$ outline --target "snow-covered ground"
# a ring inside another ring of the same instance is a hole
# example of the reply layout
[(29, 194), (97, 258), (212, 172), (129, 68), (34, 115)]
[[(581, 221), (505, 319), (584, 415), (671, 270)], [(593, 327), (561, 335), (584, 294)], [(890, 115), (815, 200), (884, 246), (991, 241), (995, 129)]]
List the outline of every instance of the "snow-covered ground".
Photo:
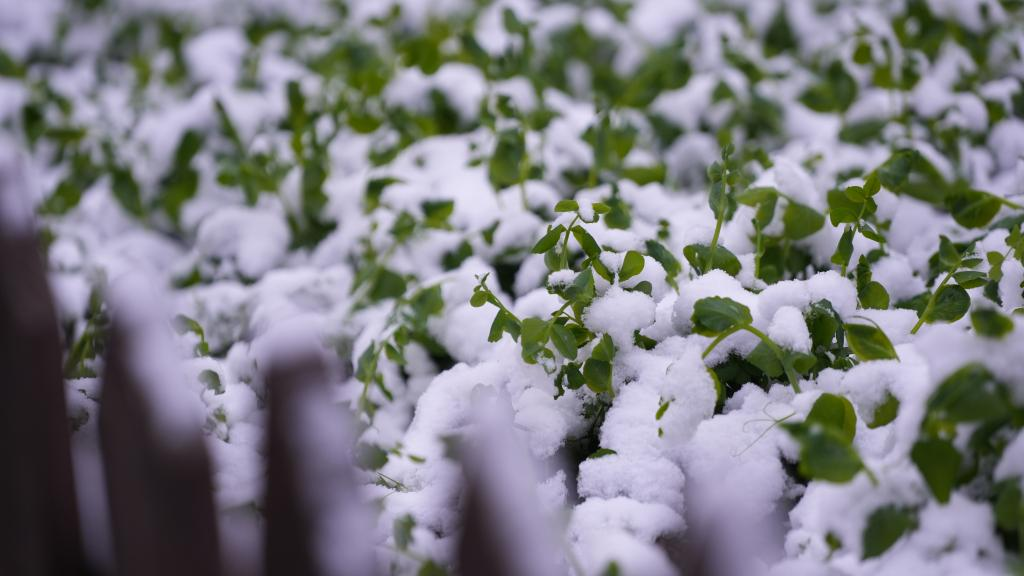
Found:
[[(19, 198), (0, 197), (0, 227), (23, 226), (25, 205), (34, 205), (68, 349), (67, 395), (77, 436), (95, 434), (107, 296), (141, 272), (165, 297), (190, 408), (202, 417), (215, 467), (216, 501), (225, 518), (258, 514), (263, 482), (264, 366), (290, 337), (312, 338), (334, 358), (334, 401), (359, 423), (357, 455), (367, 499), (377, 501), (376, 556), (388, 573), (415, 574), (425, 566), (451, 566), (459, 533), (462, 475), (447, 453), (447, 437), (471, 436), (481, 386), (509, 399), (520, 438), (534, 458), (538, 506), (555, 528), (565, 573), (653, 575), (678, 573), (679, 558), (703, 549), (712, 574), (993, 575), (1020, 571), (1024, 533), (1024, 324), (1024, 235), (1024, 6), (1018, 0), (594, 0), (586, 2), (435, 0), (174, 1), (166, 0), (0, 0), (0, 168), (24, 174)], [(412, 521), (411, 541), (394, 539)]]

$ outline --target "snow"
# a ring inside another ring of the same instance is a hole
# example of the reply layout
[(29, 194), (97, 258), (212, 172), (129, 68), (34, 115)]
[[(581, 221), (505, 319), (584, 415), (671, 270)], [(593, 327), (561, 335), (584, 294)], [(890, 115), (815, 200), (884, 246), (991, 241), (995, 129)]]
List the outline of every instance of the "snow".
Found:
[(266, 210), (231, 207), (216, 212), (201, 222), (197, 235), (196, 250), (200, 258), (220, 260), (213, 274), (228, 276), (236, 273), (246, 278), (258, 278), (280, 263), (286, 253), (290, 235), (287, 227), (280, 215)]
[(155, 429), (155, 436), (171, 450), (190, 448), (195, 440), (203, 412), (198, 398), (187, 394), (181, 383), (182, 370), (173, 354), (170, 326), (165, 323), (166, 314), (161, 310), (161, 298), (150, 283), (142, 275), (130, 274), (116, 279), (111, 283), (109, 296), (116, 324), (123, 333), (124, 361), (130, 377), (134, 378), (139, 391), (146, 397), (144, 408)]
[(655, 304), (651, 297), (639, 292), (626, 291), (617, 286), (613, 286), (603, 295), (595, 300), (587, 310), (585, 320), (588, 326), (599, 332), (610, 334), (618, 348), (626, 348), (632, 345), (634, 331), (646, 328), (654, 322)]
[(767, 334), (771, 340), (783, 347), (797, 352), (808, 353), (811, 348), (810, 335), (801, 310), (791, 306), (785, 306), (780, 308), (775, 312), (768, 330)]
[[(0, 139), (0, 235), (39, 235), (66, 347), (110, 319), (130, 331), (131, 368), (146, 384), (155, 425), (172, 444), (201, 429), (212, 458), (215, 498), (225, 532), (253, 533), (264, 491), (267, 367), (315, 353), (330, 367), (320, 390), (298, 401), (295, 452), (305, 455), (308, 503), (326, 519), (317, 547), (328, 570), (417, 574), (426, 558), (451, 569), (456, 559), (466, 492), (463, 463), (481, 473), (508, 539), (516, 539), (521, 573), (604, 575), (612, 561), (623, 575), (675, 574), (680, 541), (706, 547), (709, 573), (736, 575), (1001, 574), (1020, 553), (1015, 537), (993, 528), (993, 484), (1024, 480), (1024, 436), (1010, 425), (999, 431), (997, 452), (975, 462), (968, 439), (976, 424), (958, 426), (955, 444), (978, 474), (939, 505), (909, 455), (922, 435), (930, 397), (947, 376), (971, 361), (981, 363), (1003, 384), (1014, 406), (1024, 404), (1022, 321), (1024, 269), (1007, 228), (959, 226), (945, 205), (882, 189), (871, 224), (885, 235), (884, 246), (857, 233), (848, 275), (830, 262), (844, 227), (828, 222), (828, 190), (860, 184), (898, 148), (918, 149), (946, 181), (1017, 202), (1024, 189), (1020, 7), (991, 0), (926, 0), (943, 38), (927, 35), (903, 4), (763, 0), (594, 2), (411, 0), (325, 2), (110, 0), (95, 13), (59, 0), (0, 1), (0, 53), (26, 68), (0, 78), (0, 121), (11, 134)], [(739, 205), (717, 238), (742, 264), (735, 278), (718, 269), (701, 275), (682, 255), (686, 245), (710, 243), (716, 224), (707, 199), (707, 172), (727, 139), (746, 166), (735, 187), (774, 186), (781, 192), (762, 259), (790, 258), (782, 280), (770, 284), (755, 274), (754, 207)], [(932, 290), (939, 234), (1006, 257), (995, 285), (970, 289), (971, 310), (993, 309), (1013, 319), (1014, 330), (1000, 339), (979, 336), (968, 317), (914, 329), (919, 314), (895, 305)], [(860, 474), (846, 484), (799, 477), (800, 446), (783, 425), (804, 419), (823, 392), (849, 398), (858, 417), (853, 447), (879, 480)], [(605, 334), (615, 345), (610, 392), (555, 384), (569, 358), (550, 341), (536, 364), (523, 359), (522, 339), (507, 332), (489, 341), (498, 308), (469, 302), (484, 275), (489, 289), (517, 319), (562, 317), (578, 338), (577, 366), (582, 369)], [(714, 346), (691, 325), (695, 302), (716, 295), (749, 307), (753, 326), (786, 352), (812, 354), (830, 366), (799, 375), (802, 393), (739, 362), (762, 341), (743, 329)], [(587, 264), (574, 237), (565, 270), (531, 250), (550, 225), (569, 225), (577, 214), (552, 212), (559, 200), (573, 199), (613, 281), (596, 275), (593, 301), (573, 307), (560, 297)], [(834, 361), (846, 351), (813, 349), (806, 314), (826, 300), (844, 322), (877, 323), (896, 348), (899, 360)], [(919, 525), (880, 557), (863, 559), (862, 535), (870, 513), (886, 504), (916, 510)], [(164, 208), (176, 149), (187, 129), (205, 137), (193, 161), (198, 184), (174, 223)], [(803, 97), (836, 60), (857, 84), (848, 110), (819, 112)], [(491, 182), (496, 130), (524, 130), (526, 182)], [(66, 382), (76, 442), (94, 435), (101, 377)], [(795, 201), (826, 215), (822, 229), (802, 240), (784, 239), (783, 213)], [(862, 255), (891, 300), (886, 311), (861, 308), (854, 269)], [(293, 148), (323, 147), (328, 173), (316, 206)], [(599, 171), (593, 137), (610, 100), (611, 126), (629, 131)], [(387, 453), (386, 465), (344, 479), (355, 442)], [(286, 87), (298, 81), (314, 130), (294, 137)], [(110, 176), (112, 165), (132, 170), (143, 215), (125, 209), (125, 186)], [(81, 198), (64, 213), (49, 206), (60, 182), (81, 183)], [(357, 374), (362, 353), (387, 347), (376, 364), (381, 387)], [(528, 27), (532, 61), (522, 66), (523, 37), (506, 29), (506, 8)], [(408, 515), (416, 521), (407, 552), (397, 550), (393, 522)], [(240, 132), (241, 154), (221, 128), (214, 102), (222, 102)], [(616, 278), (628, 250), (644, 256), (643, 272), (621, 283)], [(855, 143), (846, 129), (866, 120), (884, 123), (879, 136)], [(875, 411), (892, 396), (900, 402), (894, 421), (869, 429)], [(250, 199), (230, 177), (234, 167), (268, 188)], [(655, 239), (680, 263), (673, 278), (646, 247)], [(452, 215), (442, 222), (425, 222), (427, 202), (452, 201)], [(159, 19), (182, 25), (180, 52), (165, 45)], [(417, 295), (439, 286), (442, 304), (421, 318)], [(594, 203), (616, 200), (628, 209), (616, 218), (594, 213)], [(169, 321), (181, 313), (203, 330), (174, 335)], [(364, 556), (343, 558), (333, 542), (358, 539)], [(634, 168), (664, 169), (666, 177), (640, 183), (628, 175)], [(52, 130), (85, 128), (81, 142), (61, 143)], [(138, 41), (113, 34), (132, 21), (142, 25)], [(783, 15), (792, 38), (766, 38)], [(466, 442), (465, 463), (448, 452), (453, 438)], [(519, 118), (495, 110), (501, 95), (513, 102)], [(32, 129), (27, 104), (39, 106), (42, 123)], [(103, 296), (108, 306), (96, 316), (92, 296)], [(888, 71), (906, 90), (879, 82)], [(258, 537), (242, 553), (260, 558)], [(221, 382), (216, 391), (203, 383), (212, 371)], [(995, 219), (1020, 216), (1008, 203)], [(745, 161), (762, 149), (771, 162)], [(351, 505), (363, 510), (351, 518), (338, 512)], [(767, 44), (793, 42), (774, 55)], [(872, 61), (858, 64), (861, 42)], [(102, 353), (84, 367), (102, 368)], [(180, 62), (186, 78), (169, 75)]]

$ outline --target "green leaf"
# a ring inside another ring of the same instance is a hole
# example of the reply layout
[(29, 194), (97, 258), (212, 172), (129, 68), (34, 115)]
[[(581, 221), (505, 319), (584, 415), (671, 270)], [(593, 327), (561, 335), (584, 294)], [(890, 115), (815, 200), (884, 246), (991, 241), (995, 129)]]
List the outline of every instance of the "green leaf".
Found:
[(645, 262), (643, 257), (640, 253), (631, 250), (625, 254), (622, 265), (618, 272), (619, 282), (623, 282), (635, 276), (643, 271)]
[(627, 229), (631, 226), (632, 220), (631, 211), (629, 205), (617, 196), (613, 196), (606, 201), (609, 210), (604, 218), (604, 222), (607, 227), (614, 229)]
[(1014, 324), (1012, 320), (995, 310), (991, 309), (980, 309), (971, 312), (971, 323), (976, 333), (987, 338), (1001, 339), (1014, 330)]
[(454, 201), (450, 200), (442, 200), (438, 201), (424, 201), (421, 206), (424, 213), (424, 223), (428, 228), (443, 229), (450, 229), (449, 220), (454, 211)]
[(589, 455), (586, 459), (595, 459), (600, 458), (611, 455), (615, 455), (618, 453), (614, 450), (605, 448), (599, 448)]
[(944, 270), (950, 271), (959, 267), (962, 260), (962, 257), (960, 252), (948, 237), (940, 235), (939, 262), (942, 266)]
[(448, 572), (443, 567), (428, 559), (429, 560), (424, 561), (417, 572), (417, 576), (448, 576)]
[(374, 280), (372, 287), (369, 292), (369, 296), (371, 300), (376, 302), (381, 300), (401, 297), (405, 293), (407, 285), (405, 278), (397, 273), (382, 267)]
[(490, 329), (488, 339), (489, 342), (498, 342), (501, 338), (503, 333), (507, 332), (515, 339), (519, 338), (521, 330), (520, 324), (510, 314), (503, 310), (499, 310), (495, 317)]
[(373, 382), (376, 377), (378, 360), (379, 356), (375, 348), (375, 345), (371, 343), (360, 356), (357, 362), (356, 371), (356, 376), (357, 380), (365, 384)]
[(207, 369), (202, 371), (199, 375), (199, 380), (207, 389), (212, 391), (217, 395), (223, 394), (225, 390), (219, 375), (216, 371)]
[(60, 182), (52, 194), (45, 200), (40, 209), (44, 214), (63, 215), (79, 204), (82, 196), (82, 188), (66, 178)]
[(378, 470), (384, 466), (388, 460), (388, 453), (377, 445), (366, 443), (360, 443), (356, 445), (355, 454), (355, 463), (360, 469), (367, 470)]
[(880, 360), (898, 360), (898, 356), (891, 342), (884, 332), (875, 325), (854, 323), (846, 323), (844, 327), (850, 347), (861, 361)]
[(614, 282), (614, 277), (608, 268), (603, 264), (599, 258), (590, 258), (588, 261), (592, 270), (609, 283)]
[(694, 332), (706, 336), (715, 336), (732, 328), (752, 324), (752, 316), (748, 307), (729, 298), (715, 296), (701, 299), (695, 303), (692, 318)]
[(963, 317), (970, 308), (971, 301), (969, 295), (962, 287), (953, 285), (946, 285), (939, 290), (931, 307), (925, 310), (923, 317), (926, 323), (943, 322), (953, 322)]
[(614, 343), (610, 335), (604, 334), (591, 353), (591, 358), (608, 362), (610, 363), (614, 358), (616, 350)]
[(863, 559), (867, 559), (880, 556), (895, 544), (905, 534), (917, 528), (917, 517), (915, 512), (909, 509), (892, 506), (885, 506), (875, 510), (869, 517), (862, 536)]
[(586, 380), (587, 385), (594, 393), (604, 393), (612, 391), (612, 366), (610, 362), (603, 360), (596, 359), (592, 357), (585, 362), (583, 369), (583, 375)]
[(309, 222), (318, 222), (329, 200), (323, 188), (329, 172), (329, 161), (325, 153), (316, 153), (307, 158), (303, 166), (301, 181), (302, 201), (302, 213)]
[(856, 97), (857, 91), (857, 84), (854, 78), (848, 73), (840, 60), (834, 60), (819, 83), (811, 86), (800, 98), (801, 102), (812, 110), (823, 113), (832, 112), (842, 112), (848, 109)]
[(831, 428), (849, 443), (853, 441), (856, 431), (856, 415), (852, 403), (844, 397), (824, 392), (815, 402), (804, 423), (809, 426), (816, 424), (827, 428)]
[(945, 206), (957, 223), (966, 228), (981, 228), (989, 224), (999, 211), (1002, 205), (998, 198), (988, 193), (975, 190), (963, 190), (948, 195), (945, 200)]
[(724, 182), (719, 181), (712, 183), (709, 193), (709, 205), (716, 218), (723, 218), (729, 213), (729, 198), (726, 192), (727, 188)]
[(890, 302), (890, 298), (888, 293), (884, 287), (877, 281), (869, 281), (859, 293), (858, 296), (861, 304), (864, 308), (884, 310), (888, 309)]
[(1009, 407), (999, 384), (985, 366), (977, 363), (969, 363), (956, 371), (944, 380), (930, 398), (927, 405), (927, 413), (930, 420), (955, 424), (967, 422), (977, 422), (997, 420), (1007, 415)]
[(565, 226), (560, 224), (552, 228), (550, 227), (543, 237), (536, 243), (532, 249), (533, 254), (541, 254), (546, 252), (552, 248), (558, 243), (565, 231)]
[(770, 378), (779, 378), (784, 372), (784, 368), (781, 362), (772, 349), (766, 343), (762, 341), (755, 347), (747, 357), (746, 360), (760, 370)]
[(571, 360), (575, 360), (578, 353), (578, 349), (575, 337), (571, 331), (563, 325), (555, 323), (551, 325), (551, 340), (557, 350), (566, 358)]
[(586, 255), (590, 258), (594, 259), (598, 258), (601, 252), (601, 248), (596, 241), (582, 226), (577, 225), (572, 227), (571, 231), (573, 236), (579, 244)]
[(395, 546), (399, 551), (406, 551), (413, 539), (412, 535), (412, 531), (416, 524), (415, 519), (409, 514), (396, 519), (393, 524), (393, 534)]
[(813, 348), (830, 348), (837, 336), (841, 337), (842, 321), (832, 306), (830, 301), (822, 299), (812, 303), (805, 319), (812, 339)]
[(863, 464), (858, 454), (844, 436), (834, 428), (821, 426), (809, 426), (804, 423), (797, 424), (783, 424), (784, 428), (800, 443), (800, 458), (798, 469), (801, 475), (809, 479), (822, 480), (830, 482), (843, 483), (847, 482), (863, 469)]
[(550, 324), (542, 319), (534, 317), (526, 317), (521, 322), (521, 329), (520, 338), (523, 349), (523, 353), (524, 357), (534, 358), (544, 347), (549, 340), (550, 332)]
[[(716, 245), (715, 252), (712, 261), (711, 269), (720, 269), (733, 277), (740, 273), (741, 265), (737, 257), (730, 251), (722, 245)], [(685, 247), (683, 251), (684, 256), (693, 268), (704, 273), (711, 271), (703, 269), (709, 258), (710, 252), (710, 247), (702, 244), (692, 244)]]
[(909, 183), (909, 178), (914, 165), (917, 161), (919, 155), (918, 151), (905, 149), (899, 151), (894, 154), (881, 166), (877, 170), (878, 177), (881, 185), (890, 190), (896, 192), (901, 192), (905, 186)]
[(961, 464), (961, 455), (948, 440), (937, 438), (930, 438), (917, 441), (911, 452), (911, 458), (920, 471), (933, 495), (937, 501), (944, 504), (948, 502)]
[(963, 270), (954, 274), (953, 277), (954, 281), (961, 287), (967, 290), (980, 287), (985, 285), (987, 281), (988, 275), (984, 272), (973, 270)]
[(991, 280), (998, 283), (1002, 278), (1002, 266), (1006, 257), (1001, 253), (993, 251), (991, 251), (986, 254), (986, 258), (989, 264), (989, 276)]
[(854, 230), (851, 226), (847, 226), (842, 235), (835, 251), (831, 258), (831, 262), (837, 265), (847, 267), (852, 257), (853, 249)]
[(579, 210), (579, 205), (577, 201), (570, 199), (565, 199), (567, 200), (562, 200), (556, 203), (554, 210), (557, 213), (574, 212)]
[(199, 175), (192, 167), (184, 166), (174, 173), (173, 177), (164, 181), (164, 187), (158, 200), (171, 221), (177, 225), (180, 220), (181, 208), (186, 202), (194, 197), (198, 189)]
[(871, 421), (867, 423), (868, 429), (874, 429), (891, 423), (898, 415), (900, 405), (900, 401), (891, 392), (887, 392), (884, 400), (875, 409)]
[(145, 210), (143, 206), (139, 187), (132, 173), (129, 169), (121, 168), (113, 168), (111, 171), (111, 191), (122, 207), (131, 215), (140, 218), (145, 217)]
[(1021, 524), (1024, 517), (1024, 499), (1022, 495), (1019, 478), (1012, 478), (999, 484), (994, 508), (997, 526), (1002, 530), (1012, 532), (1024, 529)]
[(631, 291), (644, 293), (648, 296), (652, 296), (653, 290), (653, 285), (647, 279), (642, 281), (638, 282), (631, 288), (627, 288), (626, 290)]
[(582, 373), (578, 364), (574, 362), (570, 362), (565, 365), (563, 369), (566, 376), (568, 388), (575, 390), (581, 388), (586, 382), (586, 380)]
[(873, 140), (877, 140), (882, 138), (883, 132), (889, 123), (889, 119), (871, 119), (862, 121), (846, 123), (841, 129), (838, 136), (840, 141), (855, 144), (863, 145)]
[(750, 206), (757, 206), (763, 202), (777, 198), (779, 194), (778, 189), (771, 187), (752, 187), (736, 194), (735, 198), (738, 203)]
[(177, 334), (184, 334), (190, 332), (198, 336), (201, 340), (205, 340), (205, 335), (204, 330), (200, 323), (193, 319), (185, 315), (179, 314), (173, 319), (173, 326)]
[(850, 195), (843, 191), (837, 189), (829, 190), (827, 197), (829, 208), (829, 216), (831, 223), (835, 226), (845, 223), (853, 224), (859, 221), (864, 202), (851, 199)]
[(488, 301), (488, 293), (481, 291), (477, 291), (472, 294), (470, 299), (470, 303), (472, 307), (478, 308), (484, 306)]
[(25, 72), (23, 66), (16, 61), (4, 50), (0, 47), (0, 77), (19, 78), (23, 77)]
[(824, 224), (824, 216), (812, 208), (803, 204), (790, 201), (783, 214), (784, 233), (787, 238), (794, 240), (799, 240), (812, 235), (821, 229)]
[(526, 157), (525, 143), (522, 133), (515, 129), (508, 129), (500, 132), (495, 150), (488, 164), (488, 175), (495, 189), (502, 189), (519, 183), (523, 175), (521, 164)]

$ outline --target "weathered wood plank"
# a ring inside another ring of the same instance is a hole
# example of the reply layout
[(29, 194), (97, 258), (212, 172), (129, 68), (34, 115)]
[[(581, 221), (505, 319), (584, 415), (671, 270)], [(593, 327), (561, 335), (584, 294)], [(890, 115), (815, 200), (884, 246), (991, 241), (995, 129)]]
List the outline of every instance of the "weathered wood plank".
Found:
[(560, 573), (558, 569), (557, 534), (546, 522), (540, 510), (529, 455), (518, 440), (512, 424), (511, 407), (506, 400), (492, 393), (483, 395), (477, 402), (475, 423), (471, 437), (466, 437), (459, 448), (466, 481), (462, 534), (457, 558), (460, 573), (464, 576), (554, 576)]
[(281, 353), (269, 370), (268, 482), (265, 503), (267, 518), (265, 576), (371, 576), (376, 570), (372, 541), (373, 522), (360, 496), (351, 464), (351, 436), (344, 413), (329, 397), (327, 369), (320, 356), (312, 349), (293, 353)]
[(0, 406), (0, 573), (26, 576), (83, 574), (84, 568), (70, 454), (70, 428), (66, 413), (58, 325), (39, 250), (26, 206), (28, 193), (17, 155), (0, 142), (0, 365), (3, 369), (0, 380), (3, 399)]
[(170, 340), (159, 337), (171, 328), (141, 309), (148, 305), (136, 286), (122, 286), (114, 295), (111, 305), (112, 318), (104, 376), (99, 424), (113, 534), (116, 572), (121, 575), (175, 576), (179, 575), (216, 576), (222, 572), (208, 458), (197, 416), (193, 421), (180, 381), (176, 379), (175, 363), (164, 355), (171, 354)]

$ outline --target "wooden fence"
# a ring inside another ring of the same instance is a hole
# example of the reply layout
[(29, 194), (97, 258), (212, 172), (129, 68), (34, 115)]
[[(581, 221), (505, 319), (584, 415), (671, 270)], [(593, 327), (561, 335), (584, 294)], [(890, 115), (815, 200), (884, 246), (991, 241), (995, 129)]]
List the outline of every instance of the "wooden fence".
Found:
[[(113, 314), (106, 349), (98, 423), (109, 527), (80, 522), (71, 452), (71, 431), (65, 407), (61, 336), (41, 256), (33, 230), (4, 224), (4, 204), (23, 191), (0, 163), (0, 390), (0, 575), (33, 576), (115, 575), (120, 576), (198, 576), (371, 575), (379, 569), (372, 540), (355, 538), (330, 541), (332, 562), (325, 562), (320, 553), (325, 527), (336, 526), (338, 519), (363, 523), (360, 530), (369, 536), (376, 531), (373, 516), (360, 516), (355, 472), (338, 452), (317, 450), (315, 434), (294, 417), (304, 403), (329, 402), (326, 369), (316, 355), (293, 355), (273, 367), (268, 375), (269, 421), (266, 443), (268, 472), (264, 502), (262, 559), (236, 563), (219, 542), (218, 516), (213, 501), (210, 462), (199, 425), (178, 431), (170, 443), (156, 424), (165, 408), (152, 393), (153, 383), (133, 367), (133, 326)], [(538, 570), (537, 554), (523, 548), (521, 532), (544, 533), (530, 513), (510, 520), (508, 506), (496, 513), (484, 479), (503, 475), (494, 458), (470, 458), (465, 466), (467, 483), (462, 525), (469, 527), (455, 556), (460, 574), (475, 575), (541, 576), (554, 573), (552, 563)], [(83, 541), (112, 541), (112, 566), (97, 566), (83, 550)], [(109, 534), (97, 537), (89, 532), (109, 529)], [(507, 523), (516, 530), (494, 528)]]

